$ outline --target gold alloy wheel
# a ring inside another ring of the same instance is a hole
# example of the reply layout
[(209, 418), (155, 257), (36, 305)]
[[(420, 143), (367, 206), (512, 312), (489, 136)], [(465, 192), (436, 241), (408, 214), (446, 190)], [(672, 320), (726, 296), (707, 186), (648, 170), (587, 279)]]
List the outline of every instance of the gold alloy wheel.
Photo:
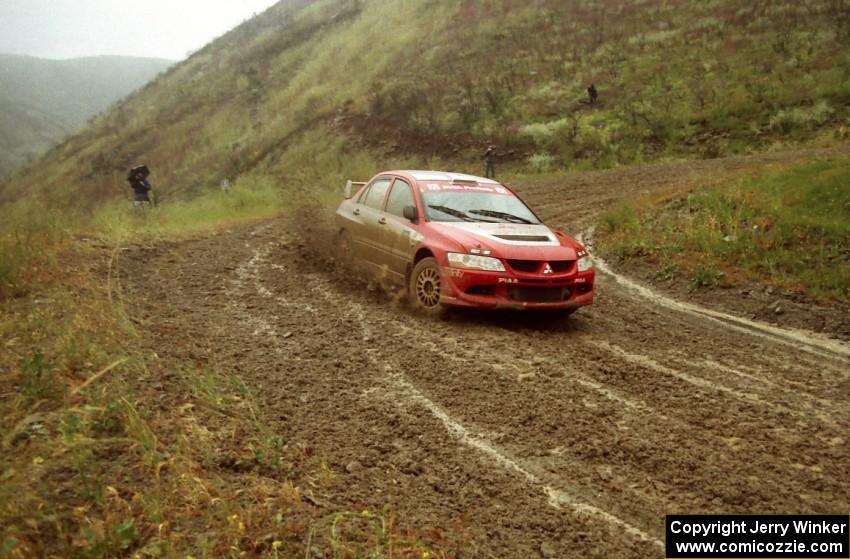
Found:
[(429, 309), (433, 308), (439, 305), (440, 297), (440, 277), (439, 270), (433, 266), (428, 266), (421, 270), (416, 279), (415, 293), (419, 302), (424, 308)]

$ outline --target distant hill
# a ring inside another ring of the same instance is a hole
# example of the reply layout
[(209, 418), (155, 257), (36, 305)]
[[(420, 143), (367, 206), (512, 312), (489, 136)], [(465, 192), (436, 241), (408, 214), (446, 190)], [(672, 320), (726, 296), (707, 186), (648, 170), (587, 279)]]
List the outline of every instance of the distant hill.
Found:
[(28, 159), (36, 157), (84, 125), (91, 117), (108, 109), (110, 105), (142, 86), (171, 65), (171, 60), (105, 56), (64, 60), (48, 60), (25, 56), (0, 54), (0, 175), (7, 174)]
[[(846, 132), (850, 115), (850, 3), (846, 0), (777, 1), (616, 0), (467, 0), (285, 0), (214, 41), (124, 101), (0, 187), (0, 203), (40, 189), (54, 205), (81, 204), (92, 206), (128, 194), (122, 176), (131, 165), (143, 162), (152, 167), (154, 184), (164, 196), (188, 198), (227, 179), (286, 188), (335, 188), (346, 177), (361, 179), (387, 166), (445, 166), (478, 171), (484, 146), (497, 144), (501, 171), (506, 163), (529, 170), (606, 167), (667, 159), (707, 158), (776, 149), (803, 142), (831, 142)], [(586, 89), (593, 82), (599, 93), (598, 105), (589, 105)]]

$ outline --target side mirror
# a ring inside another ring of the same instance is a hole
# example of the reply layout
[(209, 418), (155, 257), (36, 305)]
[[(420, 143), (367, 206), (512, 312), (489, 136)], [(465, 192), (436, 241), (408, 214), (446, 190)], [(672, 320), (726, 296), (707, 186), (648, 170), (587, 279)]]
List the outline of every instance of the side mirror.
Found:
[(418, 214), (416, 206), (405, 206), (403, 209), (403, 217), (409, 221), (414, 222), (418, 220)]
[(352, 189), (353, 191), (353, 184), (351, 180), (348, 180), (345, 185), (344, 190), (344, 199), (348, 200), (352, 198), (353, 194)]

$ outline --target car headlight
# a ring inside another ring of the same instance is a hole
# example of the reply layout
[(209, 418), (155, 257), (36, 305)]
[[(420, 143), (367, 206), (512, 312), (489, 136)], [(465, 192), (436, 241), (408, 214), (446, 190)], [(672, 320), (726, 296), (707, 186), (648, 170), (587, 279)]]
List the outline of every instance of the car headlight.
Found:
[(577, 268), (578, 272), (585, 272), (589, 270), (593, 269), (593, 262), (591, 257), (587, 254), (579, 258), (577, 264)]
[(447, 256), (450, 267), (500, 272), (505, 272), (504, 264), (499, 259), (491, 257), (470, 254), (448, 253)]

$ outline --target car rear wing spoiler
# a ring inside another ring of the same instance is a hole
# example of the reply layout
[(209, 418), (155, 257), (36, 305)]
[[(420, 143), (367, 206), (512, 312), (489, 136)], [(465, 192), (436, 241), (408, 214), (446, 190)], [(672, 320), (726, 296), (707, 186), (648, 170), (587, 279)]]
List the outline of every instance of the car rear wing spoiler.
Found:
[(346, 200), (352, 198), (355, 192), (355, 186), (357, 189), (361, 188), (367, 184), (366, 182), (355, 182), (348, 180), (345, 185), (344, 190), (344, 197)]

